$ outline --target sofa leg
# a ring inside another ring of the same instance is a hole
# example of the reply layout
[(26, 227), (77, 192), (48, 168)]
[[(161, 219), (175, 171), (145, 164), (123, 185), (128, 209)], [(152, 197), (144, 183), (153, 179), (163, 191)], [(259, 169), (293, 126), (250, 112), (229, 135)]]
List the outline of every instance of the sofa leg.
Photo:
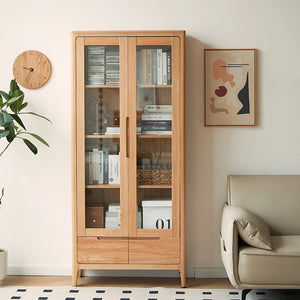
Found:
[(243, 289), (242, 292), (242, 296), (241, 300), (246, 300), (246, 295), (252, 290), (250, 289)]

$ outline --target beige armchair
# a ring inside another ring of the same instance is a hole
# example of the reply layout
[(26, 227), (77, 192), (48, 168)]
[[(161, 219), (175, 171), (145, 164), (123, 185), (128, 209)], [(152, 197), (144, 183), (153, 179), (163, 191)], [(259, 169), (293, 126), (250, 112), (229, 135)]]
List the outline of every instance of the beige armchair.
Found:
[(222, 260), (230, 281), (235, 288), (245, 289), (243, 295), (244, 299), (248, 289), (300, 289), (300, 175), (238, 175), (236, 176), (228, 176), (228, 198), (223, 208), (220, 238)]

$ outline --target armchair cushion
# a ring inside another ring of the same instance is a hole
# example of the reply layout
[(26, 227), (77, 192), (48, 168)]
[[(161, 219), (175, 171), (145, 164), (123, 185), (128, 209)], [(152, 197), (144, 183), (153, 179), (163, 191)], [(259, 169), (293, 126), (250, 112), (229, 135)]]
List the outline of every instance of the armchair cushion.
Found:
[(254, 247), (268, 250), (272, 250), (271, 239), (270, 232), (267, 224), (259, 217), (253, 213), (246, 209), (240, 207), (234, 206), (227, 207), (231, 210), (231, 214), (234, 221), (236, 223), (239, 235), (245, 243)]

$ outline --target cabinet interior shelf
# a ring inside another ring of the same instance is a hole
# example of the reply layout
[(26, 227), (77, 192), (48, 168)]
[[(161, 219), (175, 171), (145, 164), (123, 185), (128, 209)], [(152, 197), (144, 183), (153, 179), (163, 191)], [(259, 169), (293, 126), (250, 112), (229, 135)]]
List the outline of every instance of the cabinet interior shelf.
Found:
[(137, 137), (141, 139), (154, 138), (172, 138), (172, 135), (138, 135)]
[(120, 138), (120, 135), (86, 135), (86, 138), (90, 139), (94, 139), (109, 138)]
[(119, 88), (121, 86), (117, 85), (85, 85), (86, 88), (113, 88), (111, 89), (115, 88)]
[(157, 185), (138, 185), (138, 188), (143, 189), (168, 189), (172, 188), (172, 185), (166, 184), (161, 184)]
[(171, 85), (160, 85), (144, 84), (140, 84), (142, 85), (137, 85), (138, 88), (170, 88), (173, 86)]
[(106, 184), (96, 184), (92, 185), (86, 185), (86, 188), (89, 189), (109, 189), (113, 188), (116, 189), (120, 188), (120, 185)]

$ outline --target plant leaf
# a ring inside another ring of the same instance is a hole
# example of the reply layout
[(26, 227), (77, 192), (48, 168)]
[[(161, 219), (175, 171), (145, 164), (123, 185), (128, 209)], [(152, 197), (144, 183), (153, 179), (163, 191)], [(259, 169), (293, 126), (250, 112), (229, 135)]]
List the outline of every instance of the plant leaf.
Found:
[(14, 79), (12, 80), (11, 80), (10, 84), (10, 88), (9, 95), (12, 97), (13, 96), (15, 91), (18, 90), (20, 90), (18, 85), (15, 79)]
[(11, 131), (5, 130), (0, 129), (0, 138), (6, 137), (10, 132)]
[[(15, 90), (13, 94), (13, 97), (17, 97), (18, 99), (18, 100), (11, 104), (10, 107), (13, 112), (16, 113), (20, 110), (24, 99), (24, 93), (20, 90)], [(10, 102), (12, 99), (9, 101)]]
[(25, 130), (26, 130), (25, 126), (20, 118), (17, 114), (10, 114), (17, 123)]
[(12, 125), (13, 123), (13, 119), (11, 115), (5, 112), (0, 111), (0, 126), (7, 127), (5, 126)]
[(50, 145), (42, 138), (38, 135), (33, 133), (27, 133), (29, 134), (33, 137), (35, 138), (42, 143), (47, 146), (50, 147)]
[(50, 120), (47, 118), (43, 116), (36, 113), (30, 112), (22, 112), (18, 114), (31, 114), (37, 116), (46, 120), (52, 124), (51, 120)]
[(6, 138), (8, 142), (12, 142), (16, 136), (14, 126), (10, 125), (4, 128), (6, 129), (4, 130), (9, 131), (9, 133), (6, 137)]
[(2, 107), (3, 103), (3, 99), (1, 95), (0, 96), (0, 107)]
[(7, 101), (12, 97), (10, 96), (6, 93), (4, 91), (0, 91), (1, 96), (3, 96)]
[(36, 154), (38, 153), (38, 151), (35, 145), (30, 142), (29, 140), (22, 138), (24, 142), (33, 153)]
[(24, 95), (22, 94), (16, 97), (13, 97), (7, 101), (7, 105), (10, 106), (12, 106), (12, 104), (19, 100), (23, 97), (24, 99)]
[(19, 111), (20, 111), (25, 108), (28, 104), (28, 102), (26, 102), (22, 104)]

